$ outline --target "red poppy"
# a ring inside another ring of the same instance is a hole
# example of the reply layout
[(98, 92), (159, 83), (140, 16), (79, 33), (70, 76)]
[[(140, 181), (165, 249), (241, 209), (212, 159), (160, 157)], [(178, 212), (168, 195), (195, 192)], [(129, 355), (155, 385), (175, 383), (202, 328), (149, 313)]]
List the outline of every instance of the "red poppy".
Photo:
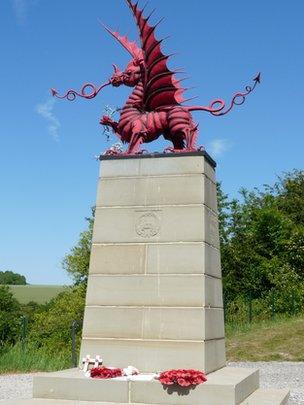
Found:
[(197, 385), (207, 381), (207, 379), (204, 373), (198, 370), (187, 369), (179, 369), (175, 370), (170, 370), (160, 373), (159, 380), (163, 385), (169, 385), (176, 384), (183, 387), (187, 387), (193, 385)]
[(113, 378), (118, 377), (123, 375), (122, 370), (118, 368), (96, 367), (97, 368), (92, 368), (90, 371), (90, 376), (93, 378), (98, 378), (102, 379)]

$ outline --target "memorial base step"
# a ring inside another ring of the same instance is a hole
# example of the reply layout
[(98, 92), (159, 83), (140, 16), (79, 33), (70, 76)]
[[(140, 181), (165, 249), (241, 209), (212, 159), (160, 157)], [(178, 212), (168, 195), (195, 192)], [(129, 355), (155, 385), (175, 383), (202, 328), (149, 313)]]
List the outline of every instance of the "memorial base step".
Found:
[(257, 389), (254, 393), (249, 396), (246, 400), (241, 403), (241, 405), (270, 405), (277, 404), (284, 405), (288, 403), (289, 393), (289, 389)]
[[(252, 394), (244, 401), (239, 405), (284, 405), (288, 403), (289, 391), (288, 389), (258, 389)], [(117, 403), (89, 401), (68, 400), (58, 399), (32, 398), (34, 399), (17, 399), (5, 401), (0, 401), (0, 405), (126, 405), (126, 403)], [(152, 404), (134, 403), (130, 403), (127, 405), (150, 405)], [(200, 403), (196, 404), (200, 405)], [(186, 404), (188, 403), (184, 402)]]
[(259, 388), (259, 370), (242, 368), (225, 367), (209, 374), (207, 382), (189, 390), (177, 387), (170, 387), (165, 388), (157, 381), (151, 379), (151, 375), (140, 376), (140, 380), (129, 381), (124, 377), (109, 380), (93, 379), (85, 377), (83, 372), (78, 369), (67, 370), (51, 373), (40, 374), (34, 377), (34, 399), (0, 401), (0, 405), (127, 405), (238, 405), (284, 405), (288, 403), (289, 389), (276, 390), (272, 389), (265, 390)]
[[(125, 377), (117, 379), (107, 380), (93, 379), (85, 377), (82, 371), (74, 369), (41, 375), (34, 377), (34, 398), (61, 399), (79, 401), (92, 401), (110, 404), (111, 403), (119, 404), (176, 405), (238, 405), (242, 403), (248, 398), (252, 398), (248, 404), (262, 405), (259, 387), (259, 370), (242, 368), (225, 367), (208, 375), (208, 382), (189, 390), (177, 387), (169, 387), (165, 388), (156, 380), (149, 381), (151, 375), (141, 376), (141, 380), (128, 381)], [(271, 405), (280, 405), (284, 404), (280, 398), (272, 396), (279, 401), (274, 400)], [(255, 402), (254, 392), (258, 392), (258, 402)]]
[[(57, 399), (31, 398), (33, 399), (17, 399), (5, 401), (0, 401), (0, 405), (127, 405), (124, 403), (113, 403), (107, 402), (85, 401), (69, 400)], [(147, 404), (142, 404), (136, 403), (138, 404), (127, 404), (130, 405), (149, 405)]]
[(189, 389), (173, 386), (169, 386), (165, 389), (157, 380), (151, 380), (151, 375), (147, 374), (144, 376), (136, 377), (131, 381), (127, 380), (126, 377), (108, 380), (93, 379), (85, 377), (82, 371), (75, 369), (35, 376), (33, 392), (35, 398), (64, 399), (83, 401), (93, 401), (121, 403), (157, 404), (210, 405), (235, 405), (239, 404), (259, 387), (259, 370), (240, 368), (225, 367), (221, 369), (209, 374), (207, 382), (197, 386), (193, 389)]

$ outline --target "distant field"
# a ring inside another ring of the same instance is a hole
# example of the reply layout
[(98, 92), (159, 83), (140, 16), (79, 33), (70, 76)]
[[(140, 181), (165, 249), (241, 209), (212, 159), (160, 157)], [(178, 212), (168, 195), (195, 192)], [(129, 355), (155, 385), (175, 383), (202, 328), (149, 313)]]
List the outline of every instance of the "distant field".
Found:
[(38, 302), (36, 303), (42, 304), (47, 302), (56, 296), (66, 288), (60, 285), (10, 285), (9, 287), (13, 293), (15, 297), (20, 303), (25, 304), (31, 301)]

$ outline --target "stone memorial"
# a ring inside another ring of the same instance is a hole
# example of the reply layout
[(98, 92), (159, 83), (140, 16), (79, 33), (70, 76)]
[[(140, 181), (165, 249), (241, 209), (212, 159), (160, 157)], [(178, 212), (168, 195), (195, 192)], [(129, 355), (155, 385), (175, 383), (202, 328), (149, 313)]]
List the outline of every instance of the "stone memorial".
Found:
[[(136, 3), (127, 1), (139, 29), (141, 47), (117, 32), (106, 29), (133, 57), (123, 72), (115, 64), (112, 78), (98, 88), (91, 84), (85, 84), (80, 91), (70, 90), (62, 96), (52, 88), (52, 94), (59, 98), (74, 99), (78, 96), (89, 99), (95, 97), (104, 87), (125, 85), (135, 88), (121, 111), (118, 123), (109, 116), (102, 116), (101, 124), (112, 129), (122, 143), (129, 144), (125, 153), (116, 145), (99, 157), (101, 161), (82, 337), (79, 368), (37, 375), (34, 379), (34, 399), (12, 403), (44, 405), (134, 404), (191, 405), (282, 405), (287, 403), (289, 390), (265, 390), (259, 388), (259, 370), (226, 367), (224, 317), (219, 242), (215, 162), (203, 149), (196, 146), (198, 128), (191, 115), (191, 111), (205, 111), (217, 116), (226, 114), (236, 105), (242, 104), (260, 81), (260, 75), (255, 76), (253, 87), (246, 86), (245, 91), (236, 93), (228, 106), (220, 99), (214, 100), (207, 106), (184, 106), (182, 96), (183, 90), (173, 71), (167, 67), (167, 56), (161, 52), (161, 42), (155, 38), (155, 30)], [(174, 369), (207, 375), (198, 385), (160, 383), (159, 373)], [(143, 153), (140, 146), (156, 139), (161, 135), (173, 144), (162, 153)], [(114, 373), (118, 369), (119, 377), (102, 379), (93, 378), (90, 369), (105, 370), (101, 364)]]
[(287, 390), (266, 391), (259, 389), (259, 370), (226, 367), (224, 321), (219, 244), (215, 171), (215, 163), (207, 153), (200, 151), (175, 154), (158, 154), (131, 156), (102, 156), (97, 195), (95, 219), (80, 359), (88, 354), (101, 356), (105, 365), (123, 368), (129, 365), (135, 366), (145, 376), (163, 370), (183, 368), (204, 370), (207, 374), (207, 382), (190, 390), (177, 390), (169, 394), (158, 381), (121, 378), (110, 380), (97, 380), (85, 378), (82, 371), (76, 370), (53, 373), (35, 378), (34, 395), (40, 398), (46, 398), (141, 404), (234, 405), (239, 404), (283, 404), (287, 396)]
[[(98, 404), (235, 405), (239, 404), (256, 405), (275, 405), (287, 403), (288, 390), (265, 390), (259, 388), (259, 371), (254, 369), (226, 367), (224, 322), (219, 243), (215, 173), (215, 163), (205, 151), (174, 154), (152, 154), (133, 156), (102, 156), (96, 203), (96, 209), (79, 368), (34, 376), (34, 399), (28, 404), (76, 404)], [(104, 365), (123, 368), (132, 365), (139, 369), (140, 375), (101, 380), (86, 377), (81, 366), (82, 358), (89, 354), (94, 358), (96, 354), (101, 355)], [(207, 382), (192, 388), (165, 387), (153, 377), (155, 372), (179, 368), (204, 370), (207, 375)]]

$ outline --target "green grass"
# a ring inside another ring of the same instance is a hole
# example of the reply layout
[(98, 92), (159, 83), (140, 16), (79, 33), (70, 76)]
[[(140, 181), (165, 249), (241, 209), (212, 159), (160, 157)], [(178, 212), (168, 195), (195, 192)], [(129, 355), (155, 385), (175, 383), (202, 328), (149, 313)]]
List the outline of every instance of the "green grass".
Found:
[(0, 354), (0, 374), (45, 371), (53, 371), (67, 368), (71, 368), (71, 359), (69, 353), (59, 353), (55, 356), (47, 353), (43, 350), (28, 346), (24, 347), (19, 343), (12, 347), (3, 348)]
[(9, 287), (12, 292), (17, 300), (22, 304), (26, 304), (31, 301), (35, 302), (39, 304), (43, 304), (49, 301), (56, 296), (66, 288), (64, 286), (56, 285), (10, 285)]
[(273, 321), (269, 320), (248, 324), (226, 324), (226, 336), (227, 358), (230, 361), (304, 361), (304, 315), (297, 317), (278, 317)]

